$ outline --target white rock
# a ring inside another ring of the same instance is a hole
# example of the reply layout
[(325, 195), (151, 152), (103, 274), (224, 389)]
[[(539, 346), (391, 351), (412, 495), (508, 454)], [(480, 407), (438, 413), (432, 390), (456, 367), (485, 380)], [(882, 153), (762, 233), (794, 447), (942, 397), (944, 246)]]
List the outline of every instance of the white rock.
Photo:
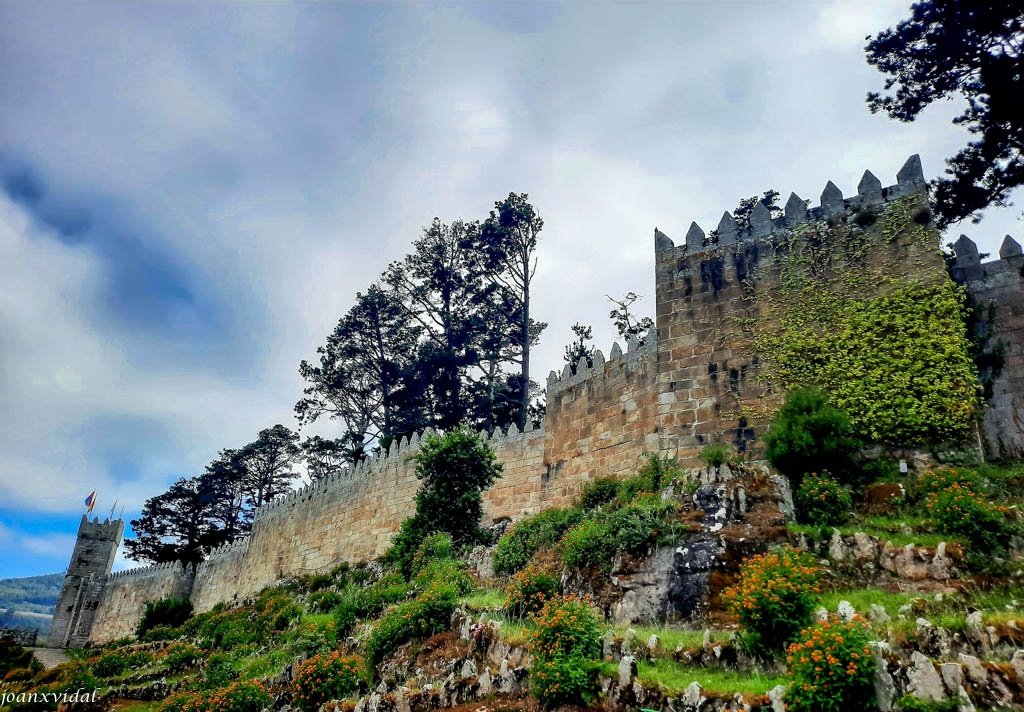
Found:
[(693, 680), (685, 689), (681, 697), (681, 701), (686, 709), (699, 709), (705, 699), (703, 695), (703, 687), (697, 682)]
[(911, 657), (913, 665), (908, 674), (908, 692), (919, 699), (937, 701), (942, 700), (944, 696), (943, 684), (930, 659), (919, 652), (914, 650)]
[(784, 700), (786, 689), (786, 687), (782, 685), (778, 685), (769, 691), (767, 695), (771, 705), (772, 712), (785, 712), (786, 708)]
[(966, 671), (968, 677), (974, 686), (981, 687), (987, 683), (988, 673), (977, 657), (968, 654), (960, 653), (958, 656), (958, 660)]
[(940, 674), (947, 691), (951, 694), (956, 694), (958, 689), (960, 689), (963, 683), (963, 672), (960, 664), (954, 662), (940, 663)]
[(857, 614), (851, 603), (845, 600), (841, 600), (837, 607), (837, 614), (840, 619), (848, 623)]

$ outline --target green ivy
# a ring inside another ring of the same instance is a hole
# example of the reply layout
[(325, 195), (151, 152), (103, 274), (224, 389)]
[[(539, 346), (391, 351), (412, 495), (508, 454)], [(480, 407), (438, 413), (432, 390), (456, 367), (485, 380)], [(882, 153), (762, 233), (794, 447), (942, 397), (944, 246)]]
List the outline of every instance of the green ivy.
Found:
[[(965, 327), (965, 297), (962, 289), (952, 283), (941, 268), (934, 233), (912, 220), (915, 201), (903, 199), (887, 206), (871, 229), (861, 231), (844, 222), (808, 224), (780, 251), (778, 289), (752, 295), (761, 316), (753, 329), (754, 347), (769, 383), (785, 391), (802, 386), (817, 386), (829, 393), (834, 404), (849, 413), (854, 434), (864, 439), (891, 445), (911, 446), (939, 442), (964, 441), (971, 433), (980, 390)], [(929, 261), (936, 263), (932, 274), (925, 268)]]

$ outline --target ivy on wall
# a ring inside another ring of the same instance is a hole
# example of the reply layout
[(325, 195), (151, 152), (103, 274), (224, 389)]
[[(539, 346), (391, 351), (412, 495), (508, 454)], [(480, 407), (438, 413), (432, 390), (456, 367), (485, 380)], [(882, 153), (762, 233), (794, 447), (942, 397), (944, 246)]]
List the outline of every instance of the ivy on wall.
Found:
[(777, 252), (778, 288), (762, 293), (750, 292), (759, 316), (752, 325), (755, 352), (763, 365), (762, 373), (775, 391), (813, 384), (829, 393), (835, 405), (847, 410), (856, 433), (867, 440), (897, 446), (963, 441), (971, 434), (980, 390), (965, 328), (965, 293), (946, 276), (936, 235), (920, 217), (926, 206), (907, 198), (891, 203), (881, 214), (863, 213), (804, 226)]

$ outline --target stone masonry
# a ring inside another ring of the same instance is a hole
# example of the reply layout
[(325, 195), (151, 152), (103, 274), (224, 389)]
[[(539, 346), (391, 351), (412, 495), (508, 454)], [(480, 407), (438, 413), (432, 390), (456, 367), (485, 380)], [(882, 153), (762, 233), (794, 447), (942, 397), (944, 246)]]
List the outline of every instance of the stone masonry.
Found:
[[(584, 484), (599, 476), (619, 476), (633, 472), (647, 452), (676, 456), (684, 466), (699, 465), (700, 448), (712, 442), (731, 443), (751, 460), (760, 455), (766, 420), (748, 416), (751, 406), (782, 398), (764, 388), (749, 334), (740, 325), (760, 316), (751, 294), (770, 294), (778, 278), (778, 260), (803, 224), (853, 220), (861, 210), (880, 210), (897, 199), (927, 207), (926, 185), (918, 156), (912, 156), (898, 173), (896, 185), (887, 187), (866, 171), (855, 196), (844, 198), (839, 188), (829, 181), (818, 207), (810, 208), (794, 193), (786, 203), (784, 216), (773, 219), (761, 204), (753, 211), (749, 228), (741, 230), (727, 212), (717, 227), (717, 244), (709, 244), (702, 229), (693, 223), (680, 246), (655, 229), (657, 327), (641, 341), (630, 339), (625, 352), (616, 343), (606, 359), (599, 351), (591, 368), (583, 362), (547, 377), (547, 416), (540, 428), (491, 433), (487, 439), (504, 465), (503, 477), (484, 495), (487, 518), (517, 518), (571, 502)], [(394, 443), (389, 450), (343, 473), (294, 492), (257, 510), (251, 535), (213, 552), (191, 577), (179, 567), (164, 565), (108, 574), (122, 525), (84, 522), (54, 623), (54, 643), (65, 646), (112, 640), (132, 633), (148, 601), (168, 595), (189, 595), (197, 611), (210, 610), (217, 602), (242, 599), (285, 577), (323, 571), (343, 561), (354, 562), (382, 555), (401, 522), (413, 512), (417, 479), (408, 456), (418, 448), (419, 434)], [(914, 265), (916, 276), (948, 280), (936, 230), (928, 225), (933, 242), (927, 249), (889, 241), (881, 258)], [(1006, 316), (1024, 318), (1019, 271), (992, 270), (990, 295), (1001, 301), (1011, 292), (1016, 300)], [(1002, 438), (1005, 443), (1024, 443), (1024, 418), (1012, 420)], [(97, 547), (98, 526), (107, 527), (102, 552)], [(1014, 360), (1012, 372), (1024, 379), (1024, 370)]]

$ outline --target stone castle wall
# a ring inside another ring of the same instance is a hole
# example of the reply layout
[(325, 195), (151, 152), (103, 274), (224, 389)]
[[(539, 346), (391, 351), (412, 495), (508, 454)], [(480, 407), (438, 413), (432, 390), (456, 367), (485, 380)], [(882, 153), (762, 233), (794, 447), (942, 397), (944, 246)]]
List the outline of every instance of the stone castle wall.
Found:
[[(676, 456), (684, 466), (699, 465), (700, 448), (711, 442), (730, 443), (749, 458), (760, 456), (765, 421), (749, 416), (782, 398), (762, 377), (749, 326), (765, 316), (762, 295), (771, 295), (779, 280), (779, 264), (803, 226), (826, 223), (852, 225), (865, 210), (881, 211), (897, 200), (927, 206), (926, 186), (919, 159), (913, 155), (899, 172), (896, 185), (885, 188), (869, 171), (864, 174), (855, 196), (846, 199), (831, 181), (825, 188), (819, 207), (810, 208), (794, 193), (787, 202), (784, 216), (775, 219), (759, 204), (742, 231), (727, 212), (719, 223), (715, 245), (695, 223), (680, 246), (655, 229), (657, 327), (641, 342), (630, 339), (625, 352), (615, 344), (607, 359), (598, 351), (591, 367), (583, 362), (547, 377), (547, 417), (540, 428), (491, 434), (489, 442), (504, 465), (504, 475), (485, 495), (485, 517), (517, 519), (549, 507), (569, 504), (585, 483), (599, 476), (620, 476), (634, 471), (646, 452)], [(90, 637), (95, 643), (119, 637), (134, 629), (146, 601), (186, 589), (198, 612), (211, 609), (216, 603), (249, 596), (284, 577), (326, 570), (343, 561), (355, 562), (382, 555), (401, 522), (413, 512), (417, 482), (409, 456), (418, 449), (419, 436), (396, 442), (388, 453), (259, 508), (250, 536), (214, 552), (188, 581), (176, 567), (142, 569), (96, 579), (96, 608)], [(935, 231), (928, 227), (935, 244), (911, 245), (894, 236), (871, 259), (908, 264), (915, 275), (948, 280)]]
[(983, 263), (975, 242), (962, 234), (954, 245), (955, 258), (951, 268), (953, 278), (966, 287), (974, 302), (979, 317), (978, 330), (990, 334), (989, 349), (1001, 351), (1003, 364), (991, 382), (991, 393), (986, 403), (982, 423), (983, 434), (989, 456), (997, 458), (1024, 458), (1024, 257), (1020, 244), (1007, 234), (999, 251), (999, 259)]
[[(752, 211), (749, 228), (741, 229), (727, 211), (717, 226), (717, 244), (712, 245), (696, 222), (690, 225), (683, 244), (676, 246), (665, 234), (655, 230), (658, 351), (658, 394), (660, 450), (676, 455), (685, 464), (698, 466), (700, 449), (710, 443), (728, 443), (751, 459), (763, 454), (763, 435), (771, 413), (785, 395), (766, 378), (754, 348), (754, 330), (774, 318), (768, 313), (779, 288), (783, 258), (797, 248), (795, 241), (809, 241), (814, 230), (801, 231), (812, 223), (848, 228), (853, 243), (883, 229), (879, 224), (858, 225), (858, 218), (866, 213), (881, 215), (898, 200), (908, 210), (927, 208), (927, 189), (918, 156), (910, 157), (897, 175), (897, 184), (883, 188), (878, 178), (866, 170), (855, 195), (847, 199), (831, 180), (823, 190), (820, 207), (809, 208), (797, 194), (790, 194), (783, 215), (774, 219), (761, 203)], [(892, 234), (865, 255), (863, 268), (899, 264), (909, 278), (947, 279), (937, 231), (929, 225), (927, 246)]]

